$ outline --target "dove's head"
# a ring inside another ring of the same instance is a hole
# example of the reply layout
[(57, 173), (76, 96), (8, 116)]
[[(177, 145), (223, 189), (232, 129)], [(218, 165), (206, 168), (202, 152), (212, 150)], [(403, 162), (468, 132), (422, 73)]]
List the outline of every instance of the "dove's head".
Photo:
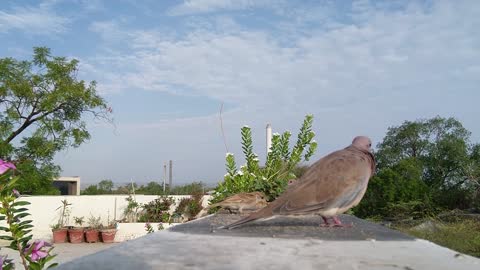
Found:
[(352, 145), (362, 150), (369, 151), (367, 152), (372, 152), (372, 145), (371, 141), (368, 137), (364, 136), (356, 136), (352, 142)]

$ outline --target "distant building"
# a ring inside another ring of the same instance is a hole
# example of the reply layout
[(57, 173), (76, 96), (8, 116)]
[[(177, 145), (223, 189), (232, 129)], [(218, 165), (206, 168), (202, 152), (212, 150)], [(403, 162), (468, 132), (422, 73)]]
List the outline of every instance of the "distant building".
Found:
[(60, 190), (62, 196), (63, 195), (80, 195), (80, 177), (78, 176), (74, 176), (72, 177), (60, 177), (56, 179), (53, 180), (53, 185)]

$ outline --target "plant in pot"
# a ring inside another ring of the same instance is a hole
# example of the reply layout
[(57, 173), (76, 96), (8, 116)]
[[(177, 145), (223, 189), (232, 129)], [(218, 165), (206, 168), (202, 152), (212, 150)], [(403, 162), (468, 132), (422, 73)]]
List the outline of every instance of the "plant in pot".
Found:
[(88, 220), (88, 223), (89, 227), (85, 230), (85, 234), (86, 242), (90, 243), (94, 243), (99, 242), (99, 231), (102, 227), (101, 221), (101, 217), (95, 218), (92, 214)]
[(114, 221), (110, 223), (105, 227), (100, 230), (101, 235), (103, 243), (110, 243), (114, 242), (115, 237), (117, 230), (117, 225), (116, 221)]
[(66, 199), (61, 201), (62, 205), (55, 210), (61, 210), (59, 219), (57, 223), (53, 225), (51, 225), (53, 236), (53, 242), (56, 243), (63, 243), (67, 242), (67, 235), (68, 229), (66, 226), (68, 222), (68, 219), (70, 212), (69, 206), (71, 206), (71, 202), (70, 204)]
[(74, 227), (70, 227), (68, 230), (68, 234), (70, 242), (71, 243), (80, 243), (84, 242), (84, 229), (82, 226), (84, 221), (84, 217), (74, 217), (75, 224), (79, 226)]

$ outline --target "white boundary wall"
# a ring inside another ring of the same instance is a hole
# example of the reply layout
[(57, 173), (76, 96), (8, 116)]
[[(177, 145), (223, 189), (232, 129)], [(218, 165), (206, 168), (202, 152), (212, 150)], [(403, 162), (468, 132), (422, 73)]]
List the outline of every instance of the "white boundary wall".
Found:
[[(84, 222), (83, 226), (88, 226), (87, 222), (89, 217), (92, 215), (96, 217), (100, 216), (103, 224), (107, 226), (107, 220), (119, 220), (124, 217), (123, 213), (129, 203), (125, 200), (129, 195), (84, 195), (80, 196), (40, 196), (22, 197), (19, 199), (32, 203), (27, 206), (31, 215), (25, 219), (33, 220), (32, 224), (34, 227), (32, 233), (34, 239), (42, 239), (51, 240), (52, 237), (51, 226), (57, 223), (62, 209), (56, 209), (62, 206), (61, 201), (65, 199), (72, 204), (70, 207), (70, 212), (68, 225), (74, 225), (74, 221), (73, 217), (84, 217)], [(135, 199), (138, 203), (145, 204), (159, 197), (156, 195), (135, 195)], [(188, 195), (172, 195), (175, 201), (169, 209), (172, 214), (179, 202), (182, 198), (191, 197)], [(202, 198), (202, 205), (207, 207), (210, 196), (207, 195)], [(145, 227), (136, 225), (143, 230), (137, 233), (141, 236)], [(119, 226), (118, 234), (123, 235), (121, 231), (121, 226)], [(0, 226), (5, 226), (2, 221)]]

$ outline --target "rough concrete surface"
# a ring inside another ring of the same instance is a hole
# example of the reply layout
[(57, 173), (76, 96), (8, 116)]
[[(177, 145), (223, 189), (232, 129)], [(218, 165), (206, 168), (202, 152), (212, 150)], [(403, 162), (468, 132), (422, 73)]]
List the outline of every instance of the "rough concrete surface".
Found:
[(231, 223), (240, 219), (241, 217), (237, 215), (219, 214), (208, 216), (204, 218), (173, 227), (170, 231), (179, 232), (200, 234), (237, 236), (254, 237), (268, 237), (299, 238), (301, 239), (306, 237), (324, 240), (333, 240), (337, 241), (344, 240), (373, 240), (382, 241), (405, 240), (413, 240), (415, 239), (402, 233), (349, 215), (341, 215), (340, 218), (344, 224), (350, 224), (353, 226), (344, 228), (332, 227), (319, 227), (323, 222), (322, 218), (318, 216), (284, 217), (276, 217), (273, 219), (262, 221), (256, 221), (231, 230), (219, 229), (222, 226)]
[(415, 270), (434, 269), (480, 269), (480, 260), (439, 246), (424, 240), (416, 240), (380, 226), (352, 218), (354, 228), (319, 228), (313, 225), (314, 219), (279, 219), (268, 221), (274, 223), (259, 223), (251, 224), (239, 230), (223, 230), (211, 229), (239, 217), (219, 216), (210, 216), (203, 219), (177, 226), (169, 230), (154, 233), (100, 252), (74, 260), (62, 265), (57, 269), (167, 269), (171, 270), (182, 269), (276, 269), (390, 269)]

